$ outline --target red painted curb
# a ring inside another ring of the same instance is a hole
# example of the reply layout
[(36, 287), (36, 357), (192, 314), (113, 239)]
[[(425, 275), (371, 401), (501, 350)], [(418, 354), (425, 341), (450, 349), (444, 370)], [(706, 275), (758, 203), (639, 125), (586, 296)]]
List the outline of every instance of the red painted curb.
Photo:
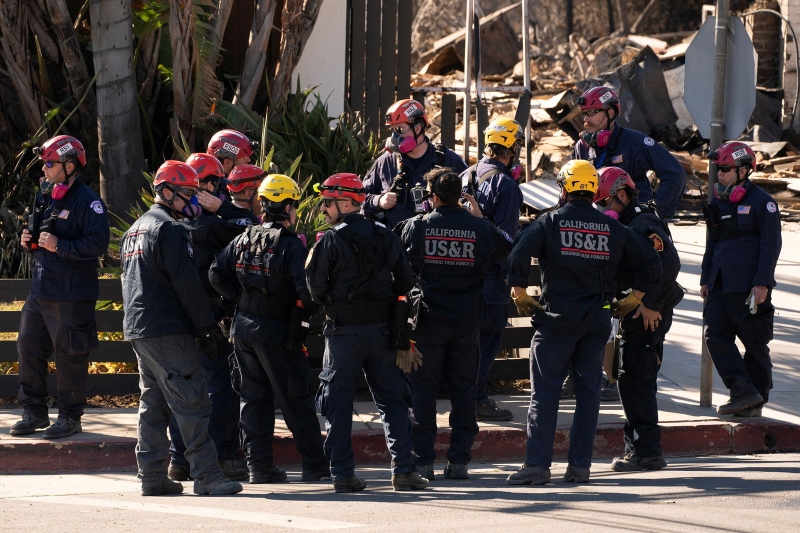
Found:
[[(737, 423), (714, 421), (680, 425), (662, 424), (662, 445), (666, 456), (689, 456), (736, 453), (784, 452), (800, 450), (800, 427), (773, 420), (750, 420)], [(135, 439), (120, 438), (106, 441), (63, 441), (29, 440), (0, 441), (0, 473), (136, 470)], [(479, 431), (472, 448), (473, 462), (523, 462), (527, 438), (526, 431), (518, 428), (490, 428)], [(379, 430), (358, 431), (352, 434), (353, 448), (357, 465), (389, 466), (390, 460), (383, 431)], [(594, 459), (608, 459), (623, 453), (623, 430), (621, 425), (598, 426), (594, 442)], [(290, 433), (275, 434), (274, 445), (275, 463), (287, 465), (300, 464), (301, 460)], [(568, 455), (569, 428), (558, 428), (554, 444), (554, 461), (564, 461)], [(445, 460), (449, 444), (450, 428), (438, 430), (435, 448), (440, 460)]]

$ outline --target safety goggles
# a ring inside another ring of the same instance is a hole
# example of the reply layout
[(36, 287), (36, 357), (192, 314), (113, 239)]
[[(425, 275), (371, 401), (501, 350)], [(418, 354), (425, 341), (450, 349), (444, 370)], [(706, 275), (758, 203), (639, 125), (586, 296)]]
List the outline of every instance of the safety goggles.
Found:
[(177, 195), (188, 198), (191, 198), (195, 196), (197, 191), (195, 189), (185, 188), (177, 188), (175, 192)]
[(411, 129), (411, 126), (405, 126), (407, 127), (400, 126), (396, 126), (398, 127), (394, 127), (390, 128), (390, 131), (399, 135), (403, 135)]
[(726, 173), (729, 172), (735, 168), (737, 168), (735, 166), (727, 165), (716, 165), (718, 172)]
[(604, 110), (598, 109), (593, 109), (591, 110), (586, 110), (581, 113), (584, 118), (592, 117), (599, 113), (603, 111)]
[(608, 208), (610, 204), (611, 204), (615, 197), (614, 196), (610, 196), (600, 200), (596, 201), (595, 204), (603, 208)]

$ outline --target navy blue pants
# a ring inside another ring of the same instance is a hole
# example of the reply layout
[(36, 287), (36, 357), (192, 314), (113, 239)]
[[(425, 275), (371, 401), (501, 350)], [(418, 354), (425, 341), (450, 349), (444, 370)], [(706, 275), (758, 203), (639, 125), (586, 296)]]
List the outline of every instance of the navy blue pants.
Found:
[(622, 335), (620, 346), (620, 374), (618, 384), (620, 398), (626, 418), (624, 429), (624, 438), (626, 453), (633, 452), (642, 457), (653, 457), (662, 455), (661, 440), (661, 429), (658, 424), (657, 379), (660, 363), (663, 359), (663, 345), (665, 336), (672, 324), (672, 309), (662, 309), (661, 319), (655, 331), (646, 330), (641, 317), (633, 319), (634, 310), (622, 319), (620, 327)]
[[(760, 393), (766, 404), (772, 385), (772, 366), (768, 344), (773, 338), (774, 307), (771, 301), (771, 289), (769, 290), (765, 302), (758, 306), (757, 314), (751, 315), (745, 301), (749, 297), (749, 292), (724, 293), (716, 288), (709, 293), (704, 310), (705, 326), (704, 335), (707, 347), (719, 375), (730, 392), (731, 397)], [(743, 357), (735, 343), (737, 336), (745, 347), (745, 353)]]
[[(234, 433), (238, 435), (238, 404), (235, 400), (232, 387), (228, 359), (227, 355), (218, 354), (213, 357), (201, 352), (200, 363), (202, 367), (211, 405), (209, 420), (208, 435), (214, 443), (220, 461), (224, 458), (226, 450), (232, 448), (234, 454), (238, 449), (238, 437), (232, 447), (227, 441), (232, 425)], [(180, 432), (177, 421), (174, 417), (169, 423), (171, 462), (188, 468), (189, 464), (185, 457), (186, 446)], [(233, 346), (226, 342), (232, 352)]]
[(381, 415), (387, 446), (392, 458), (392, 474), (414, 471), (412, 456), (412, 435), (410, 411), (412, 404), (411, 389), (404, 375), (396, 364), (396, 351), (390, 347), (390, 335), (388, 324), (373, 329), (351, 334), (341, 334), (349, 329), (364, 329), (354, 326), (346, 326), (325, 337), (325, 350), (319, 388), (316, 397), (316, 404), (319, 411), (326, 419), (327, 438), (324, 443), (325, 456), (330, 461), (333, 480), (346, 479), (354, 475), (355, 467), (351, 438), (354, 396), (360, 375), (364, 374), (377, 407)]
[(274, 464), (273, 439), (275, 421), (274, 398), (280, 403), (283, 417), (294, 438), (295, 445), (302, 458), (303, 471), (317, 471), (327, 466), (328, 462), (323, 453), (323, 443), (313, 397), (310, 392), (311, 369), (307, 356), (300, 351), (288, 352), (282, 344), (249, 342), (235, 339), (235, 354), (241, 370), (241, 424), (249, 471), (261, 473)]
[(593, 317), (566, 330), (561, 330), (539, 324), (531, 343), (531, 384), (532, 392), (527, 425), (528, 434), (525, 464), (546, 467), (551, 467), (561, 388), (571, 366), (575, 382), (576, 408), (570, 433), (568, 463), (574, 466), (584, 468), (590, 467), (599, 410), (604, 351), (610, 332), (610, 309), (601, 309)]
[(46, 417), (48, 410), (46, 401), (47, 389), (48, 359), (52, 351), (55, 360), (58, 395), (57, 403), (59, 417), (81, 419), (86, 403), (86, 390), (89, 354), (98, 344), (95, 316), (95, 300), (65, 300), (61, 301), (41, 300), (29, 296), (22, 308), (19, 333), (17, 344), (19, 367), (19, 390), (18, 397), (20, 406), (38, 417)]
[(508, 322), (508, 304), (492, 304), (484, 303), (480, 332), (480, 361), (475, 396), (475, 404), (485, 404), (488, 399), (488, 386), (490, 369), (501, 348), (503, 332)]
[(413, 430), (415, 465), (432, 465), (436, 458), (435, 441), (437, 432), (436, 417), (436, 396), (442, 381), (446, 382), (451, 404), (449, 423), (451, 428), (450, 445), (447, 453), (448, 463), (467, 465), (471, 459), (471, 448), (478, 431), (474, 394), (479, 358), (479, 332), (475, 329), (449, 327), (423, 320), (418, 326), (414, 336), (419, 350), (423, 356), (423, 365), (409, 375), (413, 396), (413, 410), (415, 422)]

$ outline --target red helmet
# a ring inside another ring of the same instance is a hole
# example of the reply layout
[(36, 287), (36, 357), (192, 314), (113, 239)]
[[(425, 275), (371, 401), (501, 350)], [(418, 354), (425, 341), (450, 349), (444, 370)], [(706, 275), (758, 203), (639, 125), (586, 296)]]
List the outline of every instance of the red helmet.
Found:
[(200, 181), (208, 180), (216, 178), (224, 178), (225, 173), (222, 165), (219, 159), (213, 155), (205, 153), (192, 153), (186, 161), (186, 164), (192, 167), (196, 172)]
[(262, 168), (251, 164), (242, 164), (233, 168), (228, 177), (229, 182), (226, 188), (233, 193), (239, 193), (249, 188), (257, 189), (261, 181), (267, 174)]
[(43, 161), (61, 162), (65, 163), (73, 159), (77, 159), (81, 166), (85, 166), (87, 161), (85, 151), (82, 143), (72, 136), (64, 135), (59, 135), (48, 140), (40, 147), (35, 147), (32, 152)]
[(709, 155), (709, 159), (713, 164), (720, 165), (728, 165), (736, 167), (744, 167), (749, 166), (754, 172), (756, 169), (756, 156), (753, 150), (747, 145), (741, 142), (731, 141), (723, 144), (715, 151)]
[(326, 179), (319, 188), (321, 197), (337, 199), (342, 198), (349, 198), (358, 203), (363, 203), (366, 197), (364, 188), (362, 182), (356, 174), (346, 173), (337, 173)]
[(197, 174), (193, 168), (184, 162), (173, 160), (168, 160), (160, 166), (155, 175), (153, 186), (157, 187), (162, 184), (177, 187), (195, 188), (199, 187), (199, 179)]
[(420, 117), (427, 127), (429, 123), (426, 110), (422, 104), (412, 99), (404, 99), (396, 102), (390, 107), (385, 115), (385, 125), (390, 127), (400, 124), (412, 124)]
[(608, 87), (602, 86), (598, 86), (585, 91), (576, 101), (582, 111), (597, 109), (607, 110), (611, 108), (615, 109), (616, 114), (620, 115), (620, 104), (618, 96), (613, 90)]
[(243, 134), (234, 130), (226, 129), (220, 131), (213, 135), (208, 145), (207, 152), (219, 158), (227, 158), (235, 160), (241, 158), (252, 158), (253, 152), (250, 139)]
[(596, 202), (615, 195), (622, 187), (627, 186), (635, 190), (636, 187), (634, 182), (627, 172), (617, 167), (604, 167), (598, 170), (599, 182), (598, 188), (593, 200)]

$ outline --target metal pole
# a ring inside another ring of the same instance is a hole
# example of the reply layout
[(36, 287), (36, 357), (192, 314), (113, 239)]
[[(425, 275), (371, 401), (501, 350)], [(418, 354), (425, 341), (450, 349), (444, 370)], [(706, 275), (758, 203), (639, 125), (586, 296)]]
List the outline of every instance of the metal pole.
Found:
[(470, 126), (471, 104), (471, 67), (473, 40), (472, 30), (473, 26), (474, 10), (474, 0), (466, 0), (466, 15), (465, 52), (464, 56), (465, 60), (464, 77), (464, 119), (464, 161), (469, 165)]
[[(529, 33), (530, 28), (529, 11), (529, 0), (522, 0), (522, 25), (523, 69), (523, 86), (527, 92), (530, 88), (530, 56)], [(528, 112), (525, 127), (525, 152), (526, 156), (525, 175), (525, 182), (530, 182), (532, 170), (530, 167), (530, 158), (532, 149), (531, 130), (531, 119), (530, 112)]]
[[(727, 48), (729, 17), (729, 0), (717, 0), (716, 6), (714, 86), (712, 105), (712, 115), (710, 127), (710, 152), (714, 151), (722, 144), (724, 132), (725, 87)], [(712, 388), (714, 367), (704, 339), (702, 339), (700, 402), (700, 407), (710, 407), (712, 399)], [(710, 204), (713, 197), (713, 190), (717, 180), (717, 168), (713, 165), (709, 165), (707, 200)]]

